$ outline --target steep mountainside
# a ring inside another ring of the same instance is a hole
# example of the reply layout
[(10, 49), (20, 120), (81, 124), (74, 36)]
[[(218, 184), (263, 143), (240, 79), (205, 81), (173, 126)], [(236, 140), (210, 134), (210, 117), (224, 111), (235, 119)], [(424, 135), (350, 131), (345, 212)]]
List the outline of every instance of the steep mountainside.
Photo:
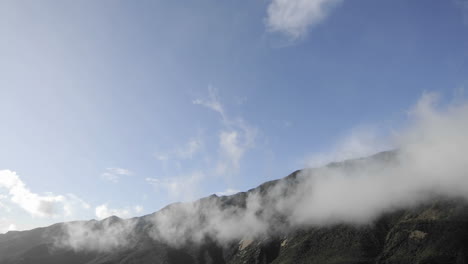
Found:
[[(224, 263), (228, 264), (245, 263), (321, 263), (383, 263), (387, 264), (408, 263), (454, 263), (459, 264), (468, 263), (468, 204), (465, 200), (438, 196), (426, 202), (410, 207), (391, 210), (367, 224), (353, 225), (338, 222), (319, 226), (289, 226), (282, 215), (271, 215), (273, 225), (263, 235), (229, 240), (220, 242), (208, 233), (203, 233), (204, 237), (171, 243), (179, 237), (168, 237), (164, 240), (155, 239), (154, 230), (155, 218), (170, 212), (179, 210), (184, 204), (173, 204), (156, 213), (138, 218), (124, 220), (117, 217), (112, 217), (99, 221), (63, 223), (27, 231), (12, 231), (0, 235), (0, 264), (39, 263), (84, 263), (88, 264), (121, 263), (165, 263), (169, 264), (190, 263)], [(249, 194), (255, 193), (264, 198), (280, 184), (287, 186), (281, 195), (287, 196), (296, 189), (300, 170), (282, 179), (265, 183), (254, 189), (233, 195), (220, 197), (213, 195), (194, 202), (197, 211), (195, 215), (198, 219), (180, 217), (176, 219), (182, 224), (188, 221), (198, 223), (190, 229), (183, 228), (184, 235), (190, 236), (203, 227), (209, 215), (203, 213), (204, 209), (215, 203), (224, 208), (245, 208)], [(352, 170), (358, 160), (329, 164), (330, 167), (342, 167)], [(385, 152), (366, 159), (392, 160), (394, 152)], [(255, 214), (263, 214), (269, 203), (262, 203)], [(69, 233), (70, 226), (79, 226), (83, 229)], [(119, 236), (113, 237), (113, 233), (105, 230), (119, 230)], [(234, 230), (240, 227), (230, 222)], [(87, 237), (84, 244), (79, 238)], [(108, 236), (105, 240), (101, 240), (103, 235)], [(64, 247), (62, 241), (68, 241)], [(179, 227), (177, 222), (175, 230)], [(127, 231), (124, 236), (120, 234)]]

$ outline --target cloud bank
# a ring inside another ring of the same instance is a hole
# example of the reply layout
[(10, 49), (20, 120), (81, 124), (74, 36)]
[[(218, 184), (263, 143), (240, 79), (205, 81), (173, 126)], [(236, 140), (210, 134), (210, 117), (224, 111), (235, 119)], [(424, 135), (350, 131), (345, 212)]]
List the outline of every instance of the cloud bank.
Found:
[(42, 194), (38, 194), (33, 192), (29, 189), (15, 172), (8, 170), (0, 170), (0, 189), (4, 188), (7, 192), (4, 199), (9, 201), (9, 202), (18, 206), (22, 209), (30, 214), (34, 217), (57, 217), (61, 216), (68, 217), (72, 216), (76, 210), (87, 209), (91, 208), (88, 204), (73, 194), (59, 195), (55, 195), (50, 193)]
[(267, 13), (266, 24), (269, 31), (282, 33), (294, 39), (300, 38), (305, 36), (310, 28), (322, 22), (329, 14), (335, 6), (342, 2), (342, 0), (272, 0), (267, 9)]
[[(439, 196), (468, 199), (468, 156), (465, 152), (468, 148), (468, 103), (464, 102), (443, 107), (437, 104), (437, 94), (426, 93), (409, 112), (411, 124), (394, 135), (392, 139), (396, 151), (384, 152), (371, 157), (330, 164), (324, 167), (312, 169), (304, 169), (293, 177), (273, 183), (268, 183), (253, 191), (228, 197), (211, 196), (192, 203), (180, 203), (171, 205), (156, 213), (141, 219), (147, 227), (143, 235), (176, 247), (189, 242), (202, 242), (208, 237), (222, 243), (282, 234), (301, 227), (320, 226), (342, 223), (361, 225), (370, 223), (383, 213), (402, 208), (414, 206)], [(70, 243), (61, 246), (75, 246), (73, 238), (76, 233), (81, 233), (72, 228), (69, 232)], [(85, 243), (80, 243), (79, 250), (94, 250)], [(115, 234), (118, 238), (132, 232), (126, 229), (120, 233)], [(109, 249), (108, 245), (104, 243), (101, 248)]]
[(63, 235), (55, 237), (53, 237), (55, 246), (59, 248), (65, 247), (76, 251), (87, 250), (85, 251), (108, 252), (112, 250), (120, 249), (134, 244), (137, 239), (135, 235), (136, 221), (131, 219), (124, 221), (115, 217), (110, 217), (101, 221), (75, 222), (70, 222), (63, 225)]

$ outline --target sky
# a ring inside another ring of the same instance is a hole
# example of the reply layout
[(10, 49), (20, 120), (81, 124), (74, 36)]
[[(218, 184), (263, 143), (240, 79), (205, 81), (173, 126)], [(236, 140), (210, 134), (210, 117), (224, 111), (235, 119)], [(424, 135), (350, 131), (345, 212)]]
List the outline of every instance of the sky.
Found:
[(468, 0), (402, 0), (386, 1), (364, 0), (315, 0), (163, 1), (27, 1), (3, 0), (0, 4), (0, 231), (28, 229), (61, 221), (99, 219), (114, 215), (126, 218), (152, 213), (173, 202), (194, 200), (212, 194), (225, 195), (248, 190), (266, 181), (281, 178), (298, 169), (323, 165), (333, 161), (364, 156), (392, 148), (391, 135), (407, 122), (409, 109), (426, 93), (437, 93), (445, 103), (462, 98), (468, 83)]

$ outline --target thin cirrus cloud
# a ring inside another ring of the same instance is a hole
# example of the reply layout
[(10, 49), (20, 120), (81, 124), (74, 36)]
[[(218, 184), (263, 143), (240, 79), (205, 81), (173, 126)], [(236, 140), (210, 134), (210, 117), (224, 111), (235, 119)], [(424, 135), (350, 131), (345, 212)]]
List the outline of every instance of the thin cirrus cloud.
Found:
[(225, 121), (226, 118), (224, 117), (226, 117), (224, 107), (221, 103), (218, 97), (217, 93), (215, 89), (211, 87), (209, 87), (208, 92), (209, 92), (208, 99), (196, 99), (191, 102), (195, 105), (200, 105), (208, 108), (220, 114)]
[(101, 174), (101, 177), (106, 180), (111, 182), (116, 183), (120, 180), (121, 176), (128, 176), (133, 175), (133, 172), (129, 170), (121, 168), (106, 168), (106, 170), (105, 172)]
[[(2, 189), (6, 190), (6, 194), (2, 195), (2, 200), (6, 201), (10, 204), (18, 207), (25, 211), (34, 217), (52, 218), (57, 217), (67, 217), (74, 216), (78, 210), (85, 210), (91, 208), (88, 204), (78, 197), (72, 194), (60, 195), (55, 195), (51, 193), (39, 194), (32, 192), (15, 172), (8, 170), (0, 170), (0, 190)], [(6, 208), (11, 208), (4, 205), (2, 206)]]
[(329, 15), (332, 9), (342, 2), (342, 0), (272, 0), (267, 9), (266, 25), (268, 30), (271, 32), (278, 32), (284, 34), (293, 39), (297, 39), (306, 36), (309, 29), (312, 27), (317, 25), (326, 19)]

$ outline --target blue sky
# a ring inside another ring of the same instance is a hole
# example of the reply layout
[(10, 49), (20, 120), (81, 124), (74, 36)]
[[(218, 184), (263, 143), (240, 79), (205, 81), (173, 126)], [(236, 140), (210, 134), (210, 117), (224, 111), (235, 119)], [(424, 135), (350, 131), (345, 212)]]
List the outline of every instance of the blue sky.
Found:
[(425, 91), (440, 93), (446, 102), (461, 94), (468, 83), (468, 2), (463, 0), (398, 0), (390, 1), (358, 0), (354, 1), (324, 0), (219, 1), (207, 0), (178, 2), (179, 1), (1, 1), (0, 9), (0, 171), (0, 233), (12, 229), (25, 229), (65, 220), (102, 218), (112, 214), (128, 217), (151, 213), (172, 202), (191, 200), (214, 193), (228, 193), (252, 188), (265, 181), (283, 177), (296, 169), (323, 164), (330, 161), (366, 155), (391, 147), (389, 136), (406, 123), (408, 110)]

